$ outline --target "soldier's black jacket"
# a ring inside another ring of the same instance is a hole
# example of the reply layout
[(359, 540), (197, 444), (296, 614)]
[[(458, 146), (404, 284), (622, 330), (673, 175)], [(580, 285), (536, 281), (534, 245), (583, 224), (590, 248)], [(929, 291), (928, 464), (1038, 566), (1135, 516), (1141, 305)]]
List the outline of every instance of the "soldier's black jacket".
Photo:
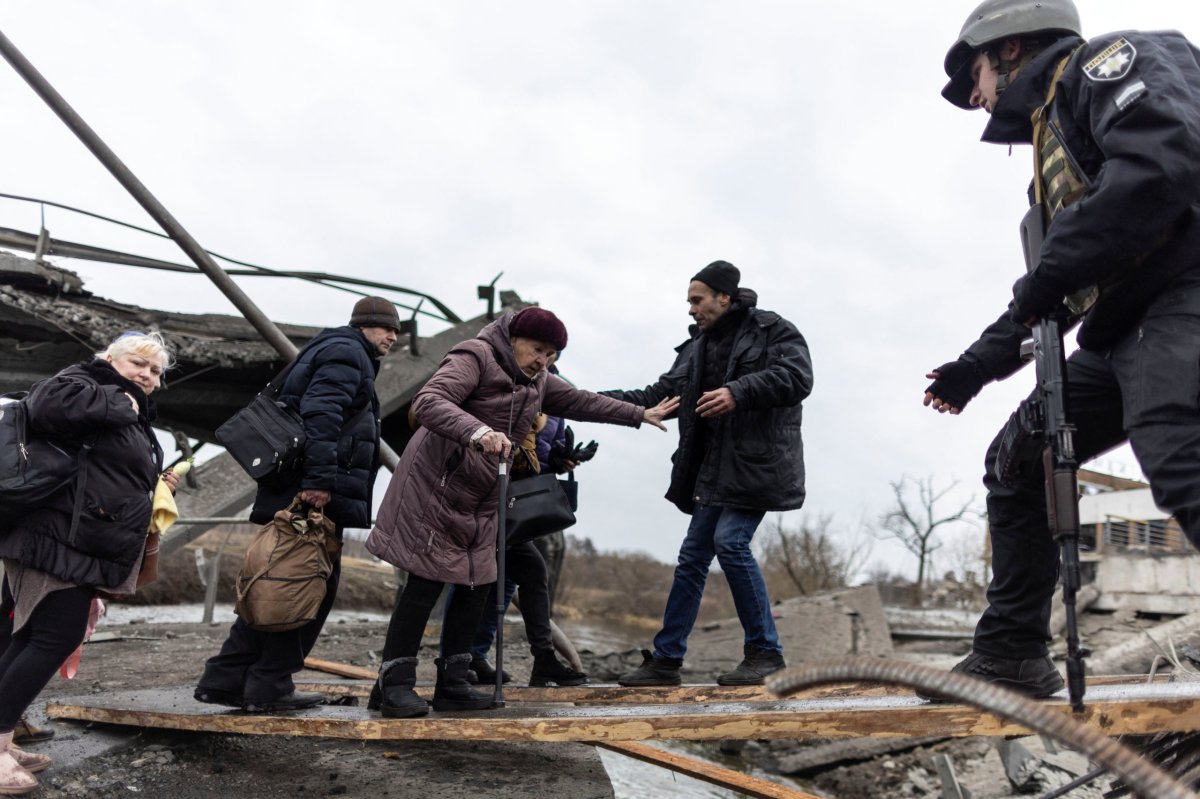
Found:
[[(1061, 297), (1113, 277), (1122, 278), (1083, 318), (1077, 339), (1081, 347), (1101, 352), (1110, 348), (1131, 328), (1152, 301), (1171, 281), (1200, 281), (1200, 52), (1181, 33), (1122, 31), (1084, 41), (1073, 36), (1058, 41), (1023, 68), (998, 100), (982, 140), (994, 143), (1031, 143), (1033, 111), (1045, 103), (1055, 69), (1064, 57), (1071, 56), (1058, 83), (1052, 116), (1068, 153), (1089, 185), (1085, 195), (1056, 215), (1047, 232), (1038, 269), (1029, 277)], [(1030, 332), (1004, 312), (963, 355), (989, 379), (1005, 378), (1022, 366), (1018, 346)]]

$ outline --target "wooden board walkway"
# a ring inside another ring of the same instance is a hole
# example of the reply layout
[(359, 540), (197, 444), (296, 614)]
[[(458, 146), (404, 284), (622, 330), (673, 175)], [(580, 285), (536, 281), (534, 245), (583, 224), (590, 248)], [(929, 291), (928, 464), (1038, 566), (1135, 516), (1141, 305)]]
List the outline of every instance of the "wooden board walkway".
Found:
[[(324, 706), (289, 714), (257, 715), (196, 703), (189, 688), (147, 690), (60, 699), (49, 704), (46, 712), (51, 717), (115, 724), (221, 733), (310, 736), (366, 740), (419, 740), (598, 741), (767, 739), (821, 740), (869, 736), (997, 736), (1029, 734), (1025, 727), (963, 705), (927, 703), (911, 695), (856, 696), (780, 701), (718, 702), (658, 705), (582, 706), (525, 704), (474, 713), (432, 714), (419, 719), (385, 719), (360, 707)], [(1200, 683), (1091, 686), (1085, 711), (1075, 718), (1110, 735), (1200, 730)], [(1043, 704), (1065, 714), (1071, 714), (1066, 700), (1049, 700)]]
[[(779, 700), (764, 686), (720, 686), (713, 684), (699, 684), (678, 686), (630, 688), (612, 684), (591, 684), (574, 687), (536, 687), (507, 684), (503, 690), (506, 703), (571, 704), (686, 704), (724, 702), (758, 702)], [(330, 699), (353, 698), (364, 699), (369, 696), (374, 680), (320, 680), (295, 677), (295, 690), (321, 693)], [(824, 697), (901, 695), (912, 691), (880, 684), (846, 683), (815, 687), (792, 698), (817, 698)], [(424, 698), (432, 699), (433, 684), (418, 684), (415, 691)], [(475, 688), (491, 692), (492, 685)]]

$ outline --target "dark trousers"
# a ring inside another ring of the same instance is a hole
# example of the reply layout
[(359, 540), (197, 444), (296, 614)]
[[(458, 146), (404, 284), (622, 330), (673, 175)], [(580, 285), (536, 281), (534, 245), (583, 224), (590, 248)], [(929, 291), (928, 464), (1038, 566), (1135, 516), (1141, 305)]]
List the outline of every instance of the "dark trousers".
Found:
[(566, 547), (565, 534), (562, 530), (554, 533), (534, 539), (533, 544), (541, 554), (546, 565), (547, 575), (549, 606), (549, 616), (553, 618), (555, 603), (557, 599), (559, 583), (565, 558)]
[(81, 643), (85, 634), (92, 600), (96, 592), (92, 587), (77, 587), (56, 591), (48, 595), (38, 604), (25, 627), (13, 636), (12, 631), (12, 614), (14, 603), (5, 579), (0, 610), (3, 625), (0, 629), (0, 640), (3, 652), (0, 656), (0, 733), (11, 732), (20, 718), (37, 697), (65, 660)]
[(284, 632), (265, 632), (253, 629), (239, 617), (234, 623), (219, 653), (206, 662), (204, 672), (199, 682), (199, 687), (243, 696), (243, 700), (260, 703), (271, 702), (294, 691), (293, 675), (302, 669), (304, 661), (314, 646), (336, 598), (340, 577), (340, 556), (335, 556), (331, 574), (327, 581), (326, 593), (315, 619), (298, 629)]
[[(382, 657), (384, 662), (403, 657), (415, 657), (419, 652), (426, 624), (445, 584), (410, 573), (406, 584), (398, 597), (387, 632)], [(441, 652), (446, 655), (467, 654), (481, 618), (491, 585), (471, 587), (458, 585), (449, 599), (442, 627)]]
[[(1077, 430), (1074, 441), (1080, 463), (1128, 441), (1149, 481), (1156, 504), (1172, 512), (1193, 544), (1200, 545), (1200, 287), (1163, 292), (1138, 325), (1106, 355), (1077, 350), (1067, 361), (1068, 410)], [(987, 451), (984, 483), (988, 490), (987, 505), (993, 552), (993, 575), (987, 594), (989, 605), (976, 628), (974, 648), (981, 653), (1004, 658), (1036, 658), (1048, 653), (1051, 601), (1059, 571), (1059, 548), (1048, 529), (1043, 471), (1039, 460), (1028, 476), (1013, 486), (1004, 486), (993, 476), (1000, 435)]]
[[(505, 563), (506, 571), (506, 586), (504, 605), (506, 611), (516, 589), (520, 591), (520, 607), (531, 652), (535, 654), (545, 654), (554, 652), (550, 622), (550, 598), (547, 566), (539, 550), (533, 541), (526, 541), (507, 550)], [(473, 656), (486, 658), (495, 640), (498, 621), (496, 587), (494, 583), (486, 601), (483, 613), (470, 649)]]

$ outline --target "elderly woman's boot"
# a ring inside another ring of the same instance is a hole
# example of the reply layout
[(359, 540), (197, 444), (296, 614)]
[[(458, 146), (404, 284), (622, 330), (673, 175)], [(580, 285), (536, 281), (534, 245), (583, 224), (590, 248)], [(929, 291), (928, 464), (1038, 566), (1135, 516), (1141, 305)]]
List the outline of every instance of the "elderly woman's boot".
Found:
[(378, 708), (384, 717), (397, 718), (411, 718), (427, 715), (429, 708), (428, 703), (415, 692), (416, 672), (418, 661), (417, 657), (403, 657), (385, 662), (381, 667), (376, 687), (380, 698)]
[(486, 694), (474, 692), (466, 676), (472, 657), (468, 652), (436, 659), (437, 673), (437, 681), (433, 701), (433, 708), (438, 711), (456, 711), (488, 709), (492, 704), (494, 696), (490, 693)]
[(7, 796), (23, 795), (37, 789), (38, 781), (27, 769), (20, 764), (16, 757), (16, 752), (10, 751), (12, 736), (12, 731), (0, 735), (0, 795)]

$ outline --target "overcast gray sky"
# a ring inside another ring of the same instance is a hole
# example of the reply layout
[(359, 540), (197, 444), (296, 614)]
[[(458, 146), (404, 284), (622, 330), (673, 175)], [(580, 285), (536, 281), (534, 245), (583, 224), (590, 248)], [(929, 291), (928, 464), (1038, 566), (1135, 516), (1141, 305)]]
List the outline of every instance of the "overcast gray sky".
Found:
[[(1032, 383), (1032, 368), (987, 389), (957, 419), (921, 407), (925, 371), (955, 357), (1004, 306), (1023, 267), (1016, 231), (1030, 174), (1031, 152), (978, 143), (985, 116), (955, 109), (940, 98), (943, 56), (975, 2), (809, 4), (789, 2), (366, 3), (11, 0), (0, 11), (0, 27), (206, 248), (277, 268), (324, 270), (409, 285), (436, 295), (465, 317), (483, 312), (474, 288), (504, 271), (500, 284), (558, 313), (571, 333), (561, 367), (576, 384), (592, 389), (641, 387), (667, 368), (688, 324), (685, 290), (690, 276), (714, 258), (735, 262), (765, 308), (781, 312), (804, 332), (812, 349), (816, 388), (804, 408), (809, 500), (801, 516), (830, 515), (846, 536), (891, 504), (890, 482), (906, 474), (960, 482), (953, 499), (982, 503), (982, 455), (988, 442)], [(676, 433), (576, 424), (579, 437), (602, 442), (597, 459), (582, 470), (578, 528), (602, 548), (639, 549), (672, 561), (688, 520), (663, 499)], [(0, 191), (43, 197), (152, 227), (144, 212), (6, 65), (0, 75), (6, 118)], [(233, 309), (205, 280), (65, 260), (100, 296), (190, 313)], [(1174, 28), (1200, 38), (1200, 6), (1155, 0), (1080, 2), (1088, 37), (1123, 28)], [(277, 320), (322, 325), (344, 324), (352, 297), (325, 289), (245, 278), (244, 290)], [(180, 260), (175, 247), (48, 208), (46, 226), (60, 238)], [(38, 208), (0, 200), (0, 226), (37, 230)], [(912, 572), (912, 559), (894, 546), (877, 546), (876, 556), (898, 571)], [(1133, 458), (1120, 450), (1101, 465), (1135, 474)]]

